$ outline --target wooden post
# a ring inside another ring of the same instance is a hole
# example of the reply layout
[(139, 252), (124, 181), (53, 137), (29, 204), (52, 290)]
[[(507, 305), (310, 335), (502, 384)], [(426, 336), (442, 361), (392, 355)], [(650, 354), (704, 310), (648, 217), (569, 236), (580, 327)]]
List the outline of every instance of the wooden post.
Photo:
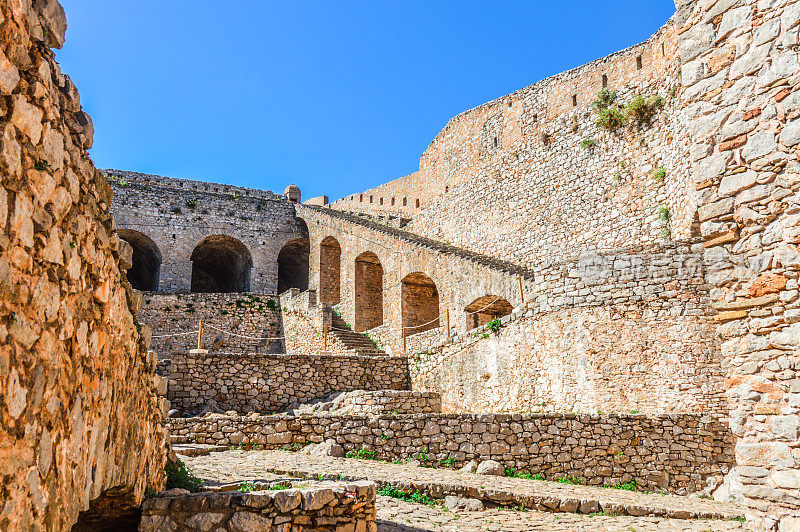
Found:
[(450, 315), (449, 308), (447, 308), (446, 311), (446, 328), (447, 338), (451, 337), (450, 336)]
[(523, 305), (525, 304), (525, 297), (523, 287), (522, 277), (521, 274), (518, 278), (520, 293), (521, 300)]
[(203, 329), (203, 321), (199, 320), (198, 338), (198, 342), (197, 349), (202, 349)]
[(407, 352), (406, 343), (406, 335), (405, 328), (402, 324), (401, 326), (402, 335), (403, 345), (403, 352), (404, 354)]
[(323, 344), (324, 344), (323, 351), (327, 352), (327, 343), (328, 327), (327, 323), (324, 324), (323, 335), (324, 333)]

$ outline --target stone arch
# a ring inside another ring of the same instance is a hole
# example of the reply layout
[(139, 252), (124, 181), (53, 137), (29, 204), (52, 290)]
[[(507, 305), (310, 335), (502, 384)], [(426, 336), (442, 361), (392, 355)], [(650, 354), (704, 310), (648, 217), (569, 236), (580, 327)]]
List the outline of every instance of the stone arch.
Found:
[(355, 314), (354, 329), (359, 332), (366, 331), (383, 324), (383, 268), (377, 256), (371, 252), (364, 252), (355, 258), (355, 277), (354, 281), (355, 291), (354, 298)]
[(466, 324), (468, 330), (484, 325), (493, 319), (502, 317), (511, 314), (513, 307), (507, 300), (495, 295), (486, 295), (475, 300), (465, 307)]
[(126, 229), (118, 230), (119, 237), (129, 243), (133, 249), (132, 266), (127, 272), (127, 278), (134, 289), (142, 291), (158, 291), (160, 270), (162, 259), (161, 253), (155, 242), (145, 234), (134, 230)]
[(405, 335), (409, 336), (440, 327), (439, 310), (439, 293), (433, 280), (425, 274), (420, 272), (414, 272), (404, 277), (402, 281), (401, 298), (402, 323), (405, 330)]
[(341, 247), (337, 239), (332, 236), (328, 236), (320, 243), (319, 297), (321, 302), (332, 305), (339, 303), (340, 299), (341, 271)]
[(292, 288), (296, 288), (302, 291), (308, 290), (310, 244), (308, 238), (299, 238), (289, 242), (283, 246), (278, 255), (278, 275), (277, 290), (279, 294), (284, 292)]
[(240, 241), (233, 237), (225, 235), (212, 235), (202, 240), (195, 248), (191, 255), (192, 267), (191, 292), (247, 292), (250, 288), (250, 274), (253, 264), (252, 257), (247, 247)]

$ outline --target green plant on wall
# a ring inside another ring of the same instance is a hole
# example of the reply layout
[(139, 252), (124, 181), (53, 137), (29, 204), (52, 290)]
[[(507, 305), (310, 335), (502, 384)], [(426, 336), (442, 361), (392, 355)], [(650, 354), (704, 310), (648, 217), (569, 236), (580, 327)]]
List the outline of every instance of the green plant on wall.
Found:
[(663, 167), (658, 167), (653, 171), (652, 176), (654, 180), (659, 182), (663, 182), (666, 176), (666, 169)]
[(495, 333), (499, 332), (500, 328), (501, 328), (501, 324), (500, 320), (496, 317), (493, 318), (493, 319), (489, 321), (486, 325), (489, 330)]
[(662, 221), (667, 222), (670, 220), (671, 216), (670, 212), (668, 208), (664, 206), (659, 206), (658, 213), (658, 220)]
[(197, 205), (197, 200), (194, 198), (190, 198), (192, 199), (187, 200), (185, 204), (187, 208), (193, 210), (195, 209)]
[(598, 93), (598, 97), (592, 104), (596, 109), (601, 110), (608, 108), (612, 104), (613, 104), (617, 97), (616, 91), (610, 91), (605, 88)]
[(617, 108), (609, 107), (608, 108), (604, 108), (599, 111), (599, 116), (595, 122), (595, 124), (600, 128), (609, 131), (614, 131), (625, 125), (626, 118), (625, 114)]
[(590, 149), (594, 148), (596, 144), (594, 140), (590, 137), (585, 139), (581, 142), (581, 148), (586, 149)]
[(628, 119), (633, 123), (639, 126), (648, 124), (659, 109), (664, 106), (664, 99), (658, 94), (645, 98), (640, 95), (636, 96), (626, 107), (627, 115)]
[(35, 162), (34, 166), (35, 170), (40, 171), (52, 171), (52, 167), (49, 162), (43, 160), (39, 160)]

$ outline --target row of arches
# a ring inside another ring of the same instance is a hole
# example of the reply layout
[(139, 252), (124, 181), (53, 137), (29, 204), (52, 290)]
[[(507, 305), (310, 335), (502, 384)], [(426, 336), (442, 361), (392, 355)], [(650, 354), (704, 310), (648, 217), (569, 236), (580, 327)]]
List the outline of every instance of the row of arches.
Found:
[[(195, 246), (190, 257), (192, 265), (190, 287), (191, 292), (209, 293), (220, 292), (247, 292), (251, 290), (251, 271), (253, 267), (253, 258), (247, 246), (237, 239), (227, 235), (213, 235), (205, 238)], [(159, 286), (162, 260), (162, 255), (157, 245), (150, 237), (138, 231), (127, 229), (119, 229), (118, 233), (121, 239), (127, 241), (133, 248), (132, 266), (127, 272), (127, 278), (134, 289), (145, 291), (159, 291)], [(308, 239), (300, 238), (285, 244), (278, 254), (278, 293), (292, 288), (308, 290), (309, 254), (310, 247)]]
[[(358, 332), (367, 331), (384, 324), (384, 269), (376, 253), (366, 251), (354, 258), (354, 330)], [(412, 272), (401, 279), (401, 309), (402, 325), (408, 336), (441, 327), (439, 293), (434, 281), (423, 272)], [(319, 298), (322, 303), (336, 306), (341, 300), (341, 261), (342, 249), (336, 237), (328, 236), (320, 244), (319, 261)], [(512, 307), (508, 301), (496, 296), (488, 295), (477, 299), (465, 308), (467, 329), (472, 329), (511, 313)]]

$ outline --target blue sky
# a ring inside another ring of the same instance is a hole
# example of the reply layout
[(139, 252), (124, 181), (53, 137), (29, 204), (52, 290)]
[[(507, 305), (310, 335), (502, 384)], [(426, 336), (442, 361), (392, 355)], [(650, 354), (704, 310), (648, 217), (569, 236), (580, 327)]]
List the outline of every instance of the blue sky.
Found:
[(304, 199), (325, 193), (334, 199), (416, 171), (421, 153), (452, 116), (552, 75), (645, 40), (675, 12), (672, 0), (577, 0), (512, 2), (504, 1), (391, 1), (381, 2), (149, 0), (61, 0), (68, 17), (67, 43), (56, 55), (63, 69), (76, 81), (84, 107), (93, 118), (96, 132), (92, 153), (95, 165), (281, 191), (292, 181), (302, 188)]

